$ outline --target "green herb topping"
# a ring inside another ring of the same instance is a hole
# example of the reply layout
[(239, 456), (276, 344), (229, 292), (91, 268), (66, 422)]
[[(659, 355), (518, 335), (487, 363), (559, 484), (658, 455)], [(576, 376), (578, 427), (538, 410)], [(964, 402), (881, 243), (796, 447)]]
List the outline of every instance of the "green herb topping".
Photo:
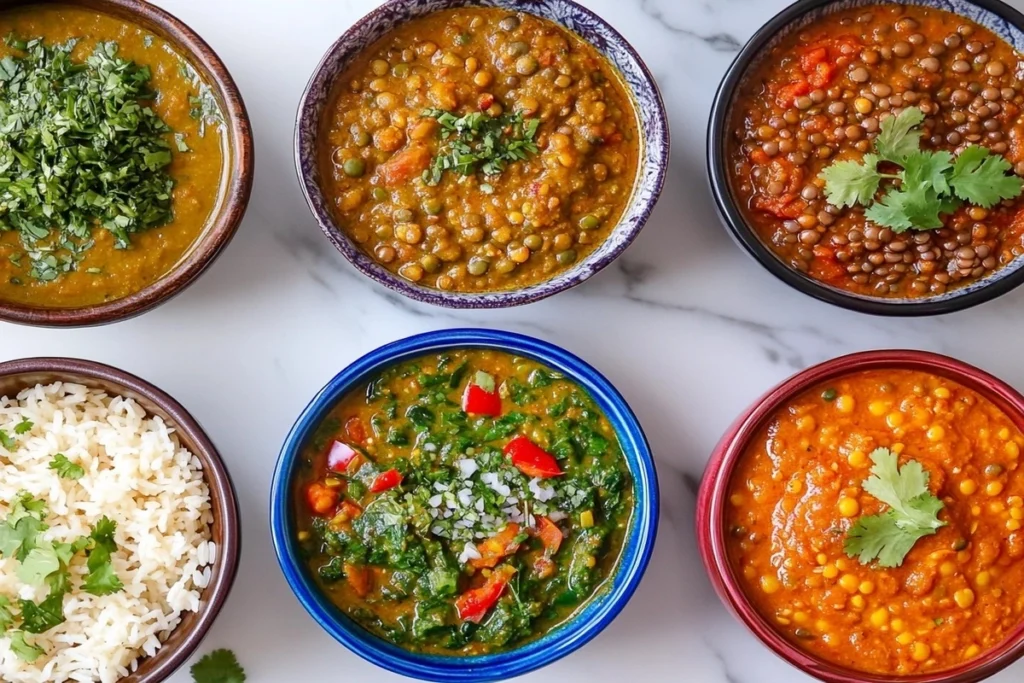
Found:
[(49, 469), (56, 470), (59, 476), (62, 478), (74, 480), (80, 479), (85, 473), (84, 468), (77, 464), (73, 463), (62, 453), (57, 453), (49, 465)]
[(232, 651), (225, 649), (218, 649), (207, 654), (191, 667), (191, 673), (195, 683), (245, 683), (246, 676), (235, 655)]
[(129, 247), (132, 234), (170, 222), (173, 180), (166, 170), (172, 160), (172, 131), (148, 105), (157, 95), (149, 89), (150, 69), (118, 57), (116, 42), (100, 43), (83, 64), (71, 61), (74, 42), (48, 46), (40, 39), (24, 41), (9, 37), (6, 43), (21, 53), (0, 59), (0, 231), (18, 231), (32, 265), (31, 276), (49, 282), (72, 270), (93, 243), (92, 230), (98, 226), (111, 232), (120, 248)]
[[(824, 190), (829, 202), (839, 207), (863, 206), (868, 220), (899, 233), (912, 229), (923, 230), (944, 227), (941, 215), (953, 213), (964, 202), (988, 208), (1001, 201), (1018, 197), (1022, 190), (1022, 179), (1008, 174), (1012, 167), (1006, 159), (979, 145), (969, 145), (955, 158), (947, 151), (933, 151), (920, 149), (924, 114), (919, 108), (910, 107), (882, 122), (879, 133), (874, 141), (874, 153), (866, 154), (860, 162), (852, 160), (836, 161), (819, 174), (825, 182)], [(885, 194), (876, 199), (881, 188)]]
[(928, 488), (930, 475), (918, 461), (909, 460), (900, 469), (897, 454), (885, 448), (878, 448), (869, 455), (874, 464), (870, 471), (872, 475), (863, 482), (863, 489), (890, 508), (885, 512), (861, 517), (848, 532), (844, 547), (848, 556), (858, 558), (863, 565), (876, 559), (881, 567), (899, 567), (915, 543), (921, 538), (933, 534), (948, 523), (937, 518), (944, 505)]
[(423, 180), (432, 186), (440, 182), (444, 172), (450, 170), (461, 175), (473, 175), (479, 171), (488, 176), (500, 175), (509, 163), (527, 159), (538, 152), (535, 136), (540, 122), (538, 118), (524, 120), (521, 113), (507, 113), (494, 117), (482, 112), (475, 112), (459, 117), (448, 111), (437, 109), (427, 109), (422, 116), (436, 118), (441, 127), (440, 135), (442, 144), (430, 167), (423, 172)]

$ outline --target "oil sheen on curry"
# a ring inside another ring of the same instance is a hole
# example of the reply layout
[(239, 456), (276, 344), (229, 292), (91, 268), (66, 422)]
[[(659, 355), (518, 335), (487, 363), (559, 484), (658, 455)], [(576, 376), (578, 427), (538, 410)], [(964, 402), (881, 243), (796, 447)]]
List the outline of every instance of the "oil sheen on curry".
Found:
[(777, 411), (733, 473), (726, 519), (727, 551), (736, 576), (761, 616), (800, 649), (842, 667), (875, 674), (910, 675), (946, 670), (973, 659), (1005, 641), (1024, 621), (1024, 480), (1019, 465), (1024, 436), (1007, 415), (981, 395), (947, 379), (915, 370), (876, 370), (852, 374), (804, 393)]
[(326, 114), (320, 150), (321, 181), (339, 226), (375, 260), (408, 281), (443, 290), (477, 292), (522, 288), (550, 278), (585, 257), (607, 239), (628, 205), (636, 177), (640, 144), (635, 108), (615, 67), (580, 37), (543, 18), (500, 9), (478, 7), (436, 12), (401, 25), (364, 51), (340, 77)]
[(408, 650), (453, 655), (478, 655), (507, 649), (542, 635), (564, 623), (608, 581), (616, 567), (632, 511), (633, 484), (614, 430), (587, 393), (573, 382), (534, 361), (491, 350), (457, 350), (395, 365), (342, 399), (317, 430), (306, 452), (306, 466), (295, 479), (297, 535), (314, 578), (331, 601), (360, 625), (384, 639)]
[(0, 47), (0, 95), (6, 112), (26, 112), (26, 98), (35, 97), (46, 104), (23, 117), (21, 127), (0, 136), (0, 300), (25, 306), (75, 308), (119, 299), (146, 288), (167, 273), (186, 255), (218, 206), (226, 168), (220, 112), (209, 88), (170, 43), (125, 20), (78, 7), (42, 4), (0, 11), (0, 36), (10, 36)]

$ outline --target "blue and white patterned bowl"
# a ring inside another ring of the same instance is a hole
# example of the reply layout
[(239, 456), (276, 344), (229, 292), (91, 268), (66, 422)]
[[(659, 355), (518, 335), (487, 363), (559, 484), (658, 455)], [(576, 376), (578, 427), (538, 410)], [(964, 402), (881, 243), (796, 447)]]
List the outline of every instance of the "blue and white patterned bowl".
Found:
[[(533, 302), (580, 284), (606, 266), (622, 253), (642, 229), (661, 193), (667, 168), (670, 144), (667, 116), (660, 92), (650, 72), (634, 48), (611, 26), (591, 11), (570, 0), (390, 0), (357, 22), (330, 47), (313, 74), (301, 99), (297, 115), (294, 144), (295, 163), (301, 187), (320, 228), (336, 248), (363, 273), (380, 283), (413, 299), (451, 308), (493, 308), (514, 306)], [(561, 25), (585, 39), (618, 68), (634, 100), (640, 124), (642, 147), (638, 173), (628, 207), (615, 229), (603, 244), (571, 268), (546, 281), (520, 289), (479, 293), (447, 292), (414, 284), (391, 272), (368, 255), (337, 226), (320, 187), (317, 157), (317, 142), (322, 114), (336, 79), (363, 50), (394, 28), (412, 19), (440, 10), (467, 6), (501, 7), (542, 17)]]
[[(634, 593), (648, 565), (655, 542), (659, 513), (658, 483), (650, 447), (637, 418), (618, 391), (597, 370), (569, 352), (541, 340), (508, 332), (477, 329), (451, 329), (417, 335), (380, 347), (350, 365), (328, 383), (302, 412), (281, 449), (271, 488), (271, 530), (278, 561), (293, 592), (310, 615), (335, 639), (370, 662), (402, 675), (446, 683), (484, 683), (520, 676), (562, 658), (586, 644), (615, 618)], [(563, 373), (587, 391), (607, 417), (617, 435), (633, 479), (634, 502), (631, 518), (615, 573), (588, 603), (576, 612), (569, 621), (540, 638), (509, 651), (491, 655), (460, 657), (421, 654), (404, 650), (368, 632), (335, 607), (312, 580), (295, 540), (293, 476), (302, 450), (322, 420), (346, 393), (363, 385), (371, 376), (396, 363), (453, 348), (493, 348), (536, 360)]]
[[(758, 59), (781, 40), (825, 15), (852, 8), (880, 4), (880, 0), (798, 0), (775, 16), (751, 37), (729, 68), (718, 89), (712, 107), (708, 130), (707, 151), (708, 174), (712, 190), (722, 221), (738, 244), (775, 276), (800, 291), (823, 301), (856, 311), (885, 316), (918, 316), (942, 314), (962, 310), (995, 298), (1024, 283), (1024, 258), (1018, 258), (984, 278), (940, 295), (899, 299), (864, 296), (829, 286), (796, 270), (776, 255), (748, 224), (731, 189), (728, 154), (729, 126), (734, 98), (747, 73), (756, 67)], [(966, 18), (990, 30), (1020, 52), (1024, 52), (1024, 15), (1000, 0), (901, 0), (901, 4), (934, 7)]]

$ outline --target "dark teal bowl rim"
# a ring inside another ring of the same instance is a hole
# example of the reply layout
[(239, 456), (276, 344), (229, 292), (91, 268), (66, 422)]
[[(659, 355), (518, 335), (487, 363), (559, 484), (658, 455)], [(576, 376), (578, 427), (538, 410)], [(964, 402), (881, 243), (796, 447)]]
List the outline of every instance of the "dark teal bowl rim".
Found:
[[(290, 588), (313, 619), (336, 640), (361, 657), (394, 673), (442, 683), (500, 681), (533, 671), (575, 651), (601, 632), (618, 614), (638, 587), (654, 548), (659, 516), (659, 492), (653, 456), (641, 425), (621, 394), (594, 368), (576, 356), (550, 343), (515, 333), (478, 329), (452, 329), (416, 335), (387, 344), (361, 357), (333, 378), (307, 405), (289, 433), (280, 452), (271, 487), (270, 524), (276, 556)], [(292, 474), (302, 448), (319, 423), (342, 396), (375, 373), (391, 365), (432, 352), (455, 348), (490, 348), (523, 355), (560, 371), (584, 388), (603, 410), (616, 432), (634, 481), (634, 501), (629, 532), (624, 540), (622, 554), (612, 580), (567, 622), (539, 639), (509, 651), (490, 655), (457, 657), (413, 653), (393, 645), (363, 629), (331, 604), (316, 585), (300, 558), (294, 532)]]

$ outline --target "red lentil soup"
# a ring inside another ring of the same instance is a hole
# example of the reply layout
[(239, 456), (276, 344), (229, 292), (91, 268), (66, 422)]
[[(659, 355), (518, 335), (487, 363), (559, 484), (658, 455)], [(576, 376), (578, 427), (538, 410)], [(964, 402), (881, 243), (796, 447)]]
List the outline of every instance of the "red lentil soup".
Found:
[[(1024, 479), (1018, 467), (1024, 436), (1008, 415), (975, 392), (943, 377), (910, 370), (874, 370), (851, 374), (810, 390), (788, 402), (774, 414), (739, 462), (731, 480), (725, 520), (729, 560), (744, 591), (761, 616), (798, 648), (837, 665), (874, 674), (907, 675), (945, 670), (975, 658), (1005, 640), (1024, 621)], [(865, 483), (875, 471), (876, 449), (886, 449), (906, 474), (920, 465), (930, 495), (937, 497), (939, 529), (915, 540), (899, 566), (882, 566), (884, 555), (863, 565), (848, 546), (854, 529), (869, 523), (887, 508), (873, 494), (879, 490)]]
[(339, 226), (375, 260), (408, 281), (445, 291), (476, 292), (517, 289), (545, 281), (588, 255), (608, 238), (628, 205), (637, 175), (640, 140), (635, 107), (615, 67), (583, 39), (546, 19), (496, 8), (473, 7), (436, 12), (410, 21), (385, 35), (362, 53), (340, 77), (325, 115), (320, 147), (321, 184)]
[[(824, 284), (862, 296), (914, 299), (937, 295), (989, 276), (1021, 255), (1024, 220), (1021, 198), (1006, 198), (987, 207), (966, 202), (943, 207), (931, 229), (917, 229), (924, 224), (912, 216), (914, 227), (880, 224), (866, 218), (864, 205), (835, 204), (820, 173), (841, 160), (861, 162), (876, 149), (877, 138), (887, 119), (911, 107), (922, 112), (920, 149), (926, 152), (947, 151), (955, 158), (973, 144), (1006, 159), (1008, 171), (1024, 175), (1024, 87), (1021, 55), (991, 31), (963, 17), (930, 7), (894, 3), (846, 10), (826, 15), (788, 36), (765, 53), (741, 85), (731, 114), (728, 159), (732, 188), (747, 222), (771, 250), (791, 267)], [(883, 160), (879, 171), (894, 174), (899, 169)], [(882, 200), (884, 182), (874, 199)]]
[[(104, 229), (100, 220), (90, 221), (80, 245), (80, 256), (72, 258), (58, 239), (27, 240), (16, 222), (8, 218), (6, 205), (0, 226), (0, 300), (29, 306), (71, 308), (88, 306), (122, 298), (148, 287), (173, 269), (184, 257), (206, 227), (221, 198), (226, 163), (224, 158), (226, 141), (220, 129), (220, 115), (210, 90), (173, 46), (142, 27), (113, 16), (78, 7), (42, 3), (5, 10), (0, 14), (0, 36), (13, 36), (28, 41), (39, 37), (47, 47), (72, 44), (71, 61), (81, 66), (102, 44), (115, 43), (117, 57), (149, 70), (145, 90), (156, 97), (140, 99), (139, 105), (150, 108), (169, 129), (162, 135), (172, 159), (161, 172), (170, 177), (170, 218), (131, 235), (130, 242), (120, 243), (113, 230)], [(24, 57), (28, 52), (0, 42), (0, 58)], [(53, 257), (49, 271), (39, 265), (48, 253)], [(8, 188), (10, 170), (4, 170), (4, 192)], [(93, 131), (82, 134), (91, 145)]]

